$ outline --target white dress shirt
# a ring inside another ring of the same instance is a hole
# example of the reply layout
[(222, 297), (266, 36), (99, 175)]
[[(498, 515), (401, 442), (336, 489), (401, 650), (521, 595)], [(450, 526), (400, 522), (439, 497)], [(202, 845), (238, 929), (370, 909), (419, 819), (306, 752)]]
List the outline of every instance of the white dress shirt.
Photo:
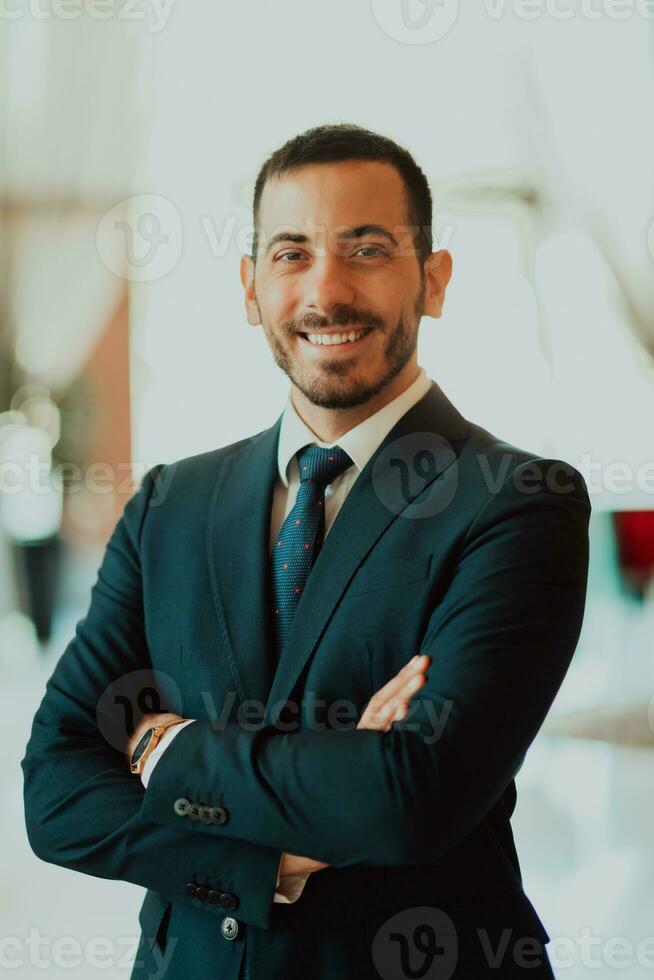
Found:
[[(307, 444), (329, 449), (338, 444), (350, 457), (354, 463), (325, 488), (324, 540), (338, 512), (354, 482), (385, 437), (402, 416), (428, 392), (432, 382), (421, 366), (417, 377), (403, 392), (376, 412), (340, 436), (336, 442), (326, 443), (318, 440), (313, 432), (298, 415), (289, 393), (281, 421), (277, 455), (278, 477), (274, 488), (271, 515), (269, 550), (271, 556), (274, 542), (285, 519), (295, 503), (300, 481), (296, 454)], [(167, 729), (146, 762), (140, 778), (146, 787), (153, 770), (165, 750), (180, 731), (196, 719), (189, 719)], [(281, 882), (278, 872), (274, 902), (290, 904), (299, 898), (309, 875), (288, 875)]]

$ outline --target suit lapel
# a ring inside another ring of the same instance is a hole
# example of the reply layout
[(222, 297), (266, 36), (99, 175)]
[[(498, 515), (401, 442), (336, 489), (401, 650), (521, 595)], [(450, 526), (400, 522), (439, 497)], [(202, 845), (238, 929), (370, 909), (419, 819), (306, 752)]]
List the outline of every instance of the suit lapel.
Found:
[(269, 617), (270, 606), (269, 535), (274, 485), (277, 478), (277, 450), (281, 416), (271, 428), (244, 443), (224, 459), (211, 500), (207, 532), (208, 560), (215, 608), (226, 645), (236, 689), (241, 702), (251, 699), (265, 707), (265, 721), (274, 724), (283, 702), (289, 698), (334, 609), (353, 574), (391, 522), (401, 514), (409, 518), (413, 501), (457, 459), (461, 441), (467, 437), (468, 424), (433, 380), (429, 392), (401, 418), (384, 439), (354, 483), (333, 524), (318, 555), (293, 618), (282, 657), (274, 675), (274, 649)]
[(236, 690), (241, 702), (252, 699), (264, 706), (272, 681), (274, 662), (273, 642), (268, 621), (270, 587), (268, 565), (270, 521), (274, 485), (277, 478), (277, 444), (282, 415), (272, 427), (247, 441), (222, 461), (220, 473), (211, 499), (207, 529), (207, 553), (214, 604), (227, 650)]
[[(411, 502), (456, 460), (461, 441), (467, 437), (468, 425), (433, 380), (432, 386), (425, 396), (400, 419), (379, 446), (352, 486), (332, 525), (309, 576), (294, 615), (266, 706), (266, 720), (274, 725), (285, 700), (289, 698), (333, 611), (348, 583), (360, 564), (392, 521), (401, 513), (409, 517)], [(421, 450), (426, 451), (431, 462), (416, 474), (416, 459)]]

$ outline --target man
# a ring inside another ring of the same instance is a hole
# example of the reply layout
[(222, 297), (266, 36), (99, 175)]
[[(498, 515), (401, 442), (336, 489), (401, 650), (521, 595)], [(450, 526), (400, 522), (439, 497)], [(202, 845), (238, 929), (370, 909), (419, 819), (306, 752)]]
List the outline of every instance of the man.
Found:
[(253, 252), (240, 265), (248, 320), (262, 326), (275, 359), (292, 383), (285, 410), (269, 429), (229, 446), (150, 469), (116, 526), (94, 585), (90, 607), (49, 680), (22, 763), (29, 844), (41, 859), (93, 875), (130, 881), (148, 888), (140, 915), (142, 933), (132, 975), (261, 980), (394, 977), (551, 977), (545, 929), (524, 891), (509, 822), (516, 800), (514, 778), (565, 676), (580, 633), (587, 585), (589, 500), (582, 476), (571, 465), (514, 447), (463, 417), (418, 363), (416, 348), (420, 318), (440, 318), (453, 263), (447, 250), (431, 251), (432, 203), (426, 178), (409, 153), (390, 140), (353, 125), (318, 127), (291, 140), (265, 161), (255, 186)]

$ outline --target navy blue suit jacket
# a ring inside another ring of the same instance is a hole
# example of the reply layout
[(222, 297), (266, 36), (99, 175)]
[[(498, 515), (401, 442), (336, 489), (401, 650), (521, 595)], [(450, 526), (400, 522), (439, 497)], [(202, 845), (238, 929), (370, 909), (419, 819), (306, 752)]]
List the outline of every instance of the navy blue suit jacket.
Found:
[[(269, 525), (281, 415), (270, 429), (226, 447), (151, 468), (126, 506), (108, 544), (87, 610), (47, 684), (22, 761), (26, 826), (31, 846), (40, 859), (91, 875), (133, 882), (148, 889), (140, 914), (142, 933), (133, 976), (147, 976), (167, 956), (167, 978), (206, 976), (275, 980), (379, 977), (402, 946), (383, 935), (393, 917), (435, 907), (453, 926), (459, 977), (476, 975), (480, 929), (497, 945), (503, 929), (547, 943), (548, 933), (525, 893), (509, 821), (516, 799), (514, 778), (560, 687), (579, 638), (587, 588), (589, 499), (582, 474), (561, 460), (543, 458), (505, 442), (463, 418), (434, 381), (430, 390), (391, 430), (353, 485), (319, 553), (293, 620), (284, 655), (275, 670), (270, 624)], [(431, 667), (407, 717), (385, 732), (356, 729), (356, 722), (370, 697), (418, 651), (431, 655)], [(147, 789), (128, 771), (123, 753), (139, 711), (174, 710), (197, 721), (180, 732), (155, 769)], [(326, 860), (331, 867), (311, 875), (299, 900), (291, 905), (272, 903), (281, 852)]]

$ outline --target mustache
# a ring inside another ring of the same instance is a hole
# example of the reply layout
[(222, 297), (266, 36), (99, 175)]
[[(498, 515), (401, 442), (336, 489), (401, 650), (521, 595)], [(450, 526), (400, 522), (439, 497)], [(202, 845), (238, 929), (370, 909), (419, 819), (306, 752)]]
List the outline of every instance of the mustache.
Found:
[(377, 316), (367, 312), (350, 310), (337, 315), (330, 321), (316, 315), (309, 314), (289, 322), (290, 330), (295, 333), (303, 333), (343, 326), (351, 326), (357, 324), (363, 327), (380, 327), (383, 321)]

